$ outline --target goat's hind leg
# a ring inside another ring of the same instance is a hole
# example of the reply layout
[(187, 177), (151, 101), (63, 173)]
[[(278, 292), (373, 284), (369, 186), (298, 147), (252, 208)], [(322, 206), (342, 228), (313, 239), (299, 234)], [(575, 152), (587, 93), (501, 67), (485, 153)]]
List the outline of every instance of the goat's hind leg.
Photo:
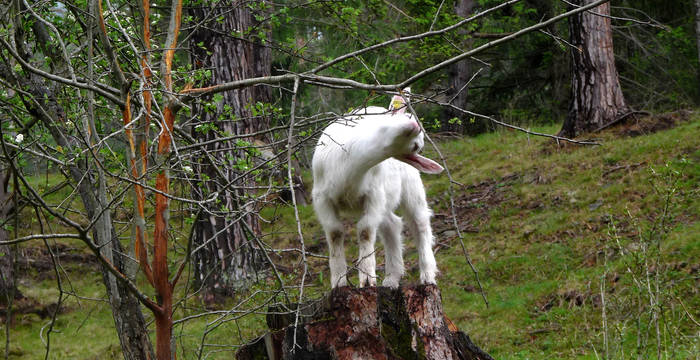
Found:
[(436, 284), (436, 276), (438, 272), (435, 258), (432, 247), (434, 241), (430, 222), (431, 212), (425, 207), (421, 207), (407, 217), (408, 227), (414, 239), (418, 253), (420, 273), (420, 279), (422, 284)]
[(390, 212), (384, 219), (379, 228), (379, 233), (383, 240), (385, 252), (386, 272), (382, 285), (393, 288), (398, 288), (400, 280), (404, 273), (404, 264), (402, 254), (403, 248), (401, 236), (402, 226), (401, 218)]

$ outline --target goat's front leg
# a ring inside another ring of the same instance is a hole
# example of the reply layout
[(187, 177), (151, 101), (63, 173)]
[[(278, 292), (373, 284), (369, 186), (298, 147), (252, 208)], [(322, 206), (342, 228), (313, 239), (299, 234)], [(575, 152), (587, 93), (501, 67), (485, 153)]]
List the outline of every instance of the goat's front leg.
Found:
[(330, 231), (326, 231), (326, 237), (329, 247), (329, 263), (331, 279), (331, 287), (334, 288), (348, 285), (347, 284), (347, 269), (344, 245), (344, 239), (345, 235), (341, 227), (340, 229), (334, 229)]
[(331, 287), (334, 288), (347, 285), (347, 269), (344, 245), (344, 227), (342, 222), (339, 218), (332, 204), (328, 200), (320, 199), (314, 202), (315, 209), (320, 222), (324, 230), (329, 249), (329, 264), (331, 283)]
[(377, 226), (358, 226), (359, 242), (359, 261), (358, 265), (359, 275), (359, 281), (360, 287), (371, 286), (376, 286), (376, 279), (377, 281), (376, 270), (375, 246), (377, 230)]

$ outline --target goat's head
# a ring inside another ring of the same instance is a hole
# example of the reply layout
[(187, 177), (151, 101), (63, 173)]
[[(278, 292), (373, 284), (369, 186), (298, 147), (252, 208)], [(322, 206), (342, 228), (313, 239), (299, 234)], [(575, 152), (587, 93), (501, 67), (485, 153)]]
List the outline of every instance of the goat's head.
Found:
[(391, 115), (384, 118), (383, 130), (389, 142), (386, 147), (391, 156), (412, 166), (425, 173), (436, 174), (443, 171), (443, 167), (436, 162), (418, 154), (424, 148), (424, 134), (420, 125), (413, 115), (406, 112), (407, 106), (402, 96), (394, 96), (391, 101), (390, 108)]

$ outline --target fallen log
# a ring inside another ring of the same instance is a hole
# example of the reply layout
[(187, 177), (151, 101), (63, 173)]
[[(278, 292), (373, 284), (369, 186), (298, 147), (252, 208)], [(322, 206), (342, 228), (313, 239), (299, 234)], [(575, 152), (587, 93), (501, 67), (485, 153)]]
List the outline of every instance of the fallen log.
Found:
[(321, 300), (303, 305), (295, 332), (296, 313), (285, 313), (272, 308), (266, 320), (271, 332), (242, 347), (235, 356), (239, 360), (268, 359), (272, 360), (351, 359), (421, 359), (440, 360), (445, 359), (488, 360), (493, 359), (473, 343), (465, 333), (458, 330), (444, 316), (439, 289), (435, 285), (406, 286), (395, 290), (384, 287), (372, 287), (360, 288), (342, 287), (333, 290)]

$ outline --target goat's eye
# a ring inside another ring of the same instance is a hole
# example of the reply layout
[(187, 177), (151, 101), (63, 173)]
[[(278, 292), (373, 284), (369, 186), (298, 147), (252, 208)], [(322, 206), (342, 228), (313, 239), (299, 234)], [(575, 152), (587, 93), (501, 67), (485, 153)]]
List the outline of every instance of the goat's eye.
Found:
[(418, 152), (420, 148), (420, 146), (419, 145), (414, 143), (413, 147), (412, 152)]

